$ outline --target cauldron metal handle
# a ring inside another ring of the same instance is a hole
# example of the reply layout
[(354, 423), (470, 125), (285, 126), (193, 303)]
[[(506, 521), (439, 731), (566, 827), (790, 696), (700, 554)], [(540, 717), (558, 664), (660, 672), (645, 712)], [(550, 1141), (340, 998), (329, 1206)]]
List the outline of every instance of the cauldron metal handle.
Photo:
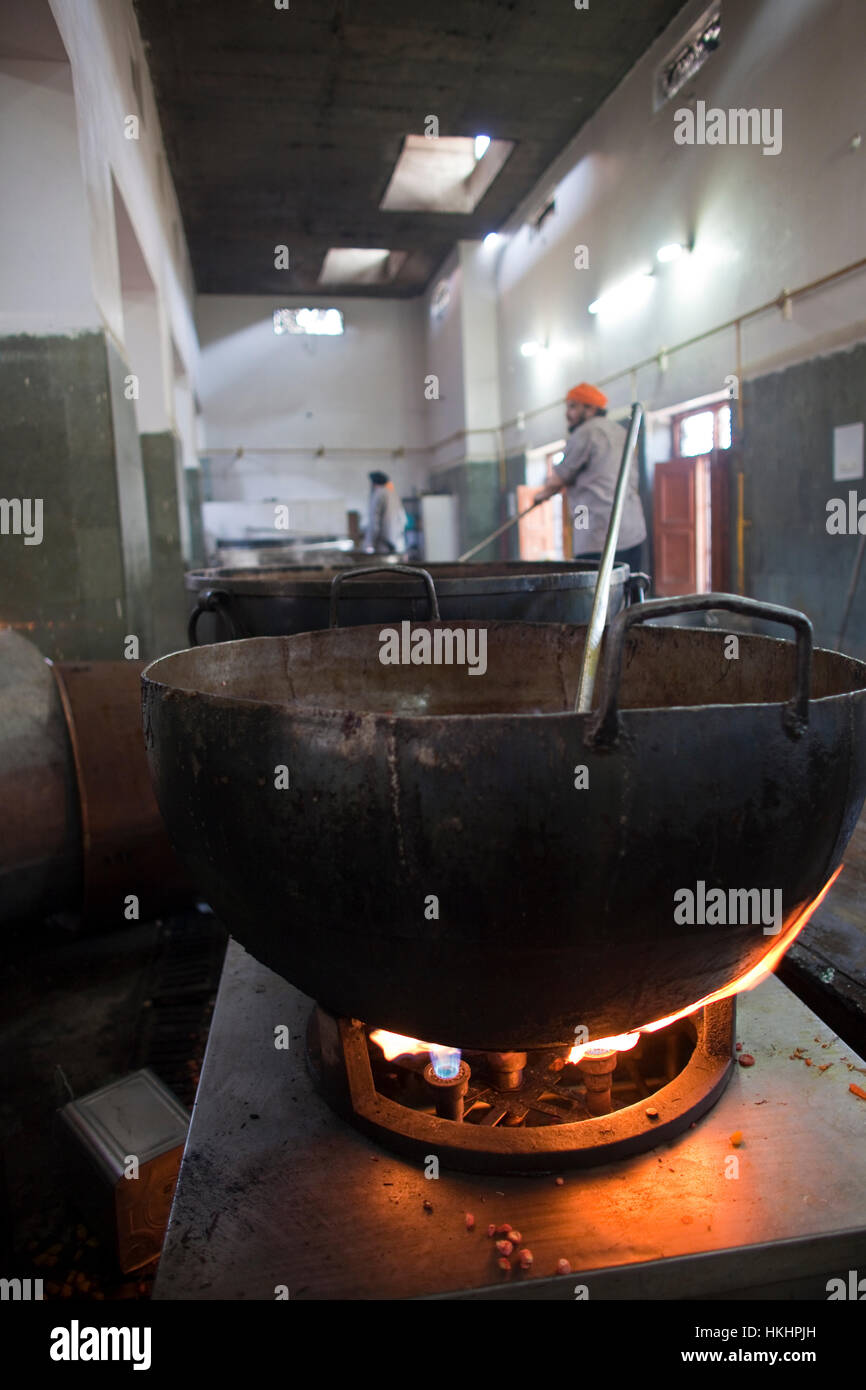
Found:
[(217, 614), (227, 627), (230, 640), (235, 640), (241, 635), (227, 606), (231, 596), (227, 591), (220, 589), (213, 589), (200, 594), (195, 607), (190, 616), (188, 626), (188, 634), (190, 646), (198, 646), (197, 628), (198, 620), (204, 612), (211, 612)]
[(625, 582), (625, 600), (627, 605), (632, 606), (637, 602), (643, 602), (645, 594), (651, 584), (651, 579), (649, 575), (643, 572), (634, 572), (629, 574)]
[(337, 604), (339, 596), (339, 586), (347, 580), (385, 571), (390, 574), (398, 573), (420, 578), (424, 581), (430, 605), (430, 621), (440, 621), (440, 615), (437, 595), (432, 577), (428, 571), (420, 567), (392, 564), (381, 564), (358, 568), (351, 568), (335, 576), (330, 588), (329, 628), (337, 627)]
[(625, 640), (628, 629), (637, 624), (657, 617), (674, 616), (686, 613), (719, 609), (792, 626), (796, 634), (796, 692), (794, 698), (784, 706), (783, 727), (790, 737), (799, 738), (808, 727), (812, 648), (812, 624), (806, 616), (796, 610), (735, 595), (709, 593), (651, 600), (622, 609), (608, 629), (608, 647), (605, 659), (598, 710), (592, 717), (586, 736), (587, 745), (600, 749), (615, 746), (620, 730), (618, 704)]

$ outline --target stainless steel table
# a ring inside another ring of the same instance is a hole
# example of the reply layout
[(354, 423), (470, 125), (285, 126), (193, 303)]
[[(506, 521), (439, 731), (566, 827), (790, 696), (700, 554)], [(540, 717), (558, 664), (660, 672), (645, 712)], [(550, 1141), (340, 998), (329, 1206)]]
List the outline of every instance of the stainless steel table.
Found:
[[(739, 998), (737, 1035), (757, 1064), (738, 1068), (720, 1102), (694, 1129), (640, 1157), (566, 1176), (562, 1187), (551, 1177), (483, 1177), (447, 1172), (427, 1181), (423, 1166), (393, 1156), (338, 1119), (314, 1090), (303, 1057), (310, 1000), (230, 942), (154, 1295), (163, 1300), (371, 1299), (454, 1298), (575, 1300), (584, 1285), (589, 1298), (826, 1297), (826, 1279), (866, 1265), (866, 1103), (848, 1090), (852, 1081), (866, 1087), (865, 1064), (774, 977)], [(519, 1228), (534, 1257), (532, 1272), (501, 1275), (486, 1227), (504, 1220)], [(275, 1048), (275, 1028), (289, 1026), (290, 1049)], [(573, 1274), (554, 1276), (559, 1258), (569, 1259)], [(799, 1046), (814, 1064), (790, 1058)], [(475, 1215), (475, 1231), (466, 1231), (465, 1212)], [(744, 1143), (735, 1149), (729, 1136), (739, 1129)]]

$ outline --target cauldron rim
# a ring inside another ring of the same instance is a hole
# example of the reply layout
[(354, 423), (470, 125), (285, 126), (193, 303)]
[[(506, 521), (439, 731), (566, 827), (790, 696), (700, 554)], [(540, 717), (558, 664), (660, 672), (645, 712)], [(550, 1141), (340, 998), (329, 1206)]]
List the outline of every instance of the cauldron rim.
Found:
[[(155, 668), (177, 657), (233, 648), (242, 644), (287, 643), (306, 637), (319, 641), (332, 632), (360, 633), (382, 631), (382, 622), (344, 628), (320, 629), (301, 634), (252, 637), (182, 649), (153, 659), (141, 672), (142, 688), (153, 687), (169, 693), (175, 698), (185, 696), (218, 708), (259, 708), (297, 718), (342, 721), (348, 716), (380, 721), (387, 726), (431, 726), (434, 721), (474, 723), (570, 718), (581, 722), (595, 717), (596, 710), (581, 715), (572, 709), (536, 711), (526, 710), (440, 713), (393, 713), (356, 706), (317, 705), (252, 697), (178, 685), (156, 678)], [(622, 720), (637, 715), (700, 714), (712, 711), (782, 711), (787, 699), (619, 707)], [(814, 647), (813, 658), (827, 657), (847, 664), (863, 683), (823, 696), (810, 695), (810, 707), (828, 708), (834, 702), (866, 694), (866, 662), (833, 649)], [(460, 626), (515, 629), (554, 629), (585, 631), (585, 627), (561, 624), (453, 619), (436, 622), (412, 622), (413, 630)], [(770, 647), (795, 647), (792, 641), (763, 634), (739, 634), (741, 640)], [(694, 637), (707, 629), (673, 625), (647, 625), (642, 632), (687, 634)], [(712, 629), (714, 635), (725, 636), (724, 630)]]
[[(571, 561), (510, 561), (473, 564), (454, 562), (431, 562), (423, 567), (432, 574), (439, 598), (488, 596), (499, 593), (542, 592), (547, 590), (592, 589), (598, 572), (598, 563), (576, 559)], [(292, 598), (329, 598), (335, 575), (351, 576), (353, 567), (310, 566), (302, 568), (275, 565), (251, 568), (223, 567), (186, 571), (184, 582), (188, 592), (200, 593), (213, 588), (222, 588), (245, 599)], [(354, 580), (345, 595), (356, 601), (379, 601), (383, 596), (393, 598), (424, 597), (418, 581), (399, 572), (391, 574), (384, 568), (382, 573)], [(625, 584), (631, 571), (627, 564), (617, 562), (612, 572), (612, 584), (617, 588)], [(370, 556), (370, 564), (382, 557)]]

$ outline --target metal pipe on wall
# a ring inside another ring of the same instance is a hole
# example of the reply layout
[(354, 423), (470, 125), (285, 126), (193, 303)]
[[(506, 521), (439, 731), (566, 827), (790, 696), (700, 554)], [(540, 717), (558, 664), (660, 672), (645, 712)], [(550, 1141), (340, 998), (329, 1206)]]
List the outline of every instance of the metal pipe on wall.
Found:
[(736, 590), (742, 596), (745, 592), (745, 529), (746, 525), (744, 509), (744, 476), (741, 447), (743, 435), (742, 351), (742, 321), (738, 319), (735, 325), (736, 359), (737, 442), (738, 452), (736, 511), (736, 541), (737, 563)]

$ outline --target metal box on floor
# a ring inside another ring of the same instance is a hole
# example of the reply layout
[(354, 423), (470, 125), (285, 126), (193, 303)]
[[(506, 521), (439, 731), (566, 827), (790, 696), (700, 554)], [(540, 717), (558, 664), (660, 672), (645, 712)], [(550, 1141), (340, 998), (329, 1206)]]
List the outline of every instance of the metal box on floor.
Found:
[(160, 1255), (190, 1118), (182, 1105), (152, 1072), (144, 1068), (68, 1104), (58, 1111), (62, 1139), (70, 1168), (70, 1183), (76, 1200), (87, 1213), (95, 1229), (116, 1243), (118, 1262), (123, 1273), (134, 1271)]

